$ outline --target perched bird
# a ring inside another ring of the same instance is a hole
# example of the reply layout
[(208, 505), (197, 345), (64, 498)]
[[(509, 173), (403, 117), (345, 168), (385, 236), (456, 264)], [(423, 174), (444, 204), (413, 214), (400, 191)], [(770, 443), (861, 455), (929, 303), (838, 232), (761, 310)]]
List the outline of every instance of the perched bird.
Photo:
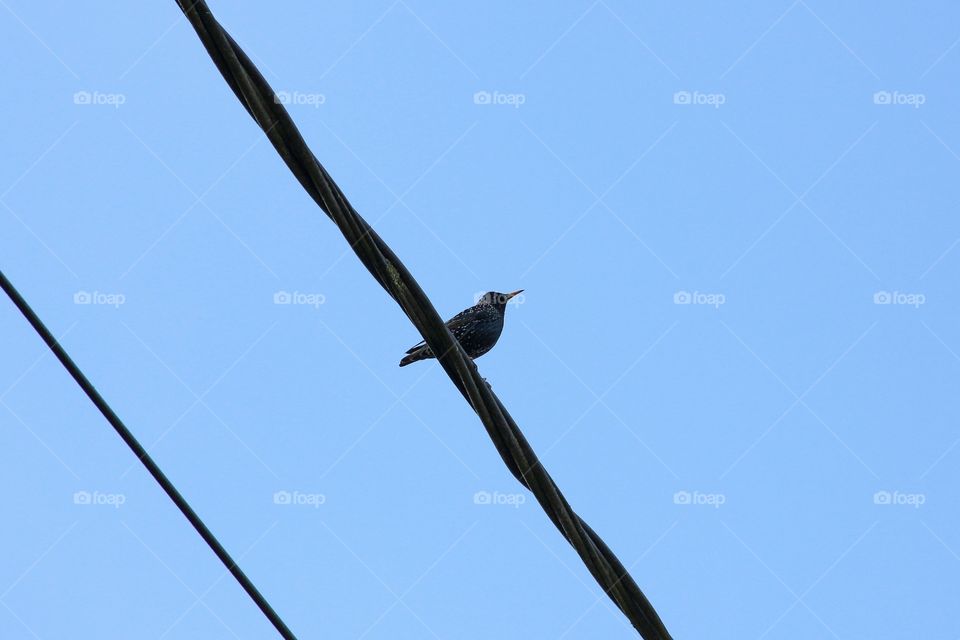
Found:
[[(518, 290), (511, 293), (488, 292), (482, 296), (477, 304), (459, 313), (446, 322), (446, 326), (471, 358), (477, 358), (489, 351), (497, 342), (503, 329), (505, 309), (508, 301), (524, 290)], [(401, 359), (399, 366), (403, 367), (417, 361), (436, 357), (431, 350), (423, 341), (406, 351), (407, 355)]]

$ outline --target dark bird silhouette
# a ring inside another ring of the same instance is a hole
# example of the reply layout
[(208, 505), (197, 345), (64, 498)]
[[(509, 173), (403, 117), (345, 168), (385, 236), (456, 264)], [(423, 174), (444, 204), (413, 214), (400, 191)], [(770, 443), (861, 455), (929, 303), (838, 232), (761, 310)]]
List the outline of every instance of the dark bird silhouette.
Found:
[[(524, 290), (518, 290), (510, 293), (489, 292), (484, 295), (477, 304), (459, 313), (445, 323), (448, 328), (471, 358), (477, 358), (486, 353), (496, 344), (502, 332), (506, 305), (509, 300)], [(402, 367), (417, 361), (436, 357), (425, 343), (421, 342), (408, 350), (398, 365)]]

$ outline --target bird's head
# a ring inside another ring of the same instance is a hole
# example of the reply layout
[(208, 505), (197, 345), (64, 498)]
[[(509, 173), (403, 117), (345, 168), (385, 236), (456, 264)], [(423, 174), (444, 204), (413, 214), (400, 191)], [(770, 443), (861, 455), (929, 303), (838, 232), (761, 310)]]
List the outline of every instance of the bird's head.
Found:
[(519, 294), (523, 292), (523, 290), (518, 290), (510, 293), (490, 292), (485, 293), (480, 299), (479, 303), (493, 306), (502, 311), (504, 310), (508, 301)]

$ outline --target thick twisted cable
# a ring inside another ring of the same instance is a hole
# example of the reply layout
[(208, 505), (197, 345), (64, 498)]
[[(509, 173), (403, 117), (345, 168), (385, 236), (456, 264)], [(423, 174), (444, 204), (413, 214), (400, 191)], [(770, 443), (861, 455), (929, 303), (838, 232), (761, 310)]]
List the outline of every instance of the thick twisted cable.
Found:
[(338, 227), (368, 271), (398, 304), (424, 338), (455, 385), (475, 410), (508, 468), (518, 481), (530, 490), (551, 520), (577, 552), (596, 581), (646, 640), (668, 640), (670, 636), (655, 610), (621, 562), (602, 540), (572, 509), (501, 402), (479, 374), (476, 367), (456, 341), (417, 282), (389, 247), (350, 204), (343, 193), (307, 146), (298, 129), (266, 80), (244, 52), (216, 20), (204, 0), (177, 0), (211, 58), (243, 106), (265, 133), (283, 160), (302, 186)]

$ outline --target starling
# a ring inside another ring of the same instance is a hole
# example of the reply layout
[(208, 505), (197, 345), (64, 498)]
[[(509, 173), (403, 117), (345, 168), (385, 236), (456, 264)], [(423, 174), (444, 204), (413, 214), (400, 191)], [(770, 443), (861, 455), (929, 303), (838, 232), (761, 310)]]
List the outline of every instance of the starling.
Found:
[[(508, 301), (524, 290), (518, 290), (511, 293), (488, 292), (484, 294), (477, 304), (459, 313), (449, 320), (446, 325), (453, 335), (471, 358), (477, 358), (489, 351), (497, 342), (503, 329), (505, 309)], [(423, 341), (406, 351), (407, 355), (402, 358), (398, 365), (402, 367), (417, 361), (436, 357), (431, 349)]]

